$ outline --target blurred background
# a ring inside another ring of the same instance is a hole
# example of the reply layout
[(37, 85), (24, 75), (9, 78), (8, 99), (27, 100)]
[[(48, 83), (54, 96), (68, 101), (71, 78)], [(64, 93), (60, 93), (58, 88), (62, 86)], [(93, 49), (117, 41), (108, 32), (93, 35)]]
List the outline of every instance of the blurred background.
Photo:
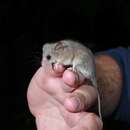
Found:
[[(11, 125), (9, 129), (24, 130), (36, 130), (34, 118), (30, 113), (27, 104), (26, 93), (29, 82), (31, 78), (40, 65), (41, 55), (41, 48), (44, 43), (47, 42), (57, 41), (58, 40), (67, 38), (71, 39), (78, 40), (86, 44), (93, 52), (105, 50), (116, 47), (120, 46), (127, 47), (130, 43), (130, 1), (122, 0), (81, 0), (77, 1), (71, 0), (45, 0), (41, 2), (37, 1), (21, 0), (14, 1), (13, 0), (6, 2), (1, 2), (0, 7), (1, 11), (0, 11), (1, 35), (1, 56), (8, 56), (8, 62), (4, 61), (3, 64), (5, 68), (8, 63), (9, 69), (10, 74), (9, 77), (9, 84), (8, 88), (3, 86), (7, 86), (3, 80), (2, 90), (6, 88), (2, 94), (3, 99), (2, 106), (8, 103), (8, 118), (10, 119)], [(128, 124), (122, 122), (105, 119), (104, 130), (123, 129), (129, 129), (130, 127)], [(4, 130), (7, 125), (1, 125), (2, 130)], [(5, 69), (0, 72), (2, 72), (6, 75)], [(1, 107), (4, 109), (6, 107)], [(7, 54), (6, 52), (10, 52)], [(5, 115), (5, 113), (2, 114)]]

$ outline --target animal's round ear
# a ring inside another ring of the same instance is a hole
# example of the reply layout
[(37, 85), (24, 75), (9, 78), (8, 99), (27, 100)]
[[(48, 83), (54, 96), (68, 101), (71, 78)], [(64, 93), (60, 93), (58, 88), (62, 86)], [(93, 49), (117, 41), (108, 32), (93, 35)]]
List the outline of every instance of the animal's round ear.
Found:
[(60, 42), (57, 42), (54, 49), (57, 50), (63, 50), (68, 47), (68, 46), (63, 43), (64, 42), (58, 41)]

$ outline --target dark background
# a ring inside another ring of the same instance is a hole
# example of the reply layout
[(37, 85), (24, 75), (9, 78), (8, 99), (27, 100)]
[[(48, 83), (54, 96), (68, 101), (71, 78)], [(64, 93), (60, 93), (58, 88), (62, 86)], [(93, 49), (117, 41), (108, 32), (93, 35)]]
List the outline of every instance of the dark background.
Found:
[[(124, 0), (81, 0), (77, 2), (73, 0), (44, 0), (41, 2), (36, 1), (20, 0), (15, 1), (1, 2), (0, 7), (1, 39), (0, 37), (1, 42), (0, 46), (1, 52), (2, 65), (6, 68), (1, 70), (2, 74), (2, 79), (9, 79), (8, 82), (6, 80), (2, 80), (1, 94), (3, 99), (1, 103), (3, 107), (2, 106), (2, 111), (4, 110), (7, 112), (0, 112), (4, 116), (3, 120), (1, 124), (2, 130), (4, 130), (7, 125), (3, 125), (6, 119), (4, 114), (8, 113), (9, 122), (11, 122), (11, 126), (9, 125), (10, 129), (25, 130), (35, 130), (35, 126), (34, 119), (30, 113), (28, 109), (26, 97), (26, 91), (30, 80), (33, 75), (40, 65), (41, 51), (41, 47), (43, 43), (50, 41), (56, 41), (62, 39), (68, 38), (78, 40), (84, 43), (87, 43), (88, 47), (92, 49), (93, 52), (98, 51), (104, 50), (120, 46), (127, 47), (130, 42), (130, 1)], [(128, 129), (128, 124), (121, 122), (110, 120), (105, 120), (105, 128), (110, 130), (115, 129)], [(7, 103), (9, 107), (6, 107)], [(7, 69), (9, 67), (9, 72)], [(8, 78), (5, 76), (8, 75)], [(9, 82), (9, 86), (7, 85)], [(6, 109), (8, 108), (8, 112)]]

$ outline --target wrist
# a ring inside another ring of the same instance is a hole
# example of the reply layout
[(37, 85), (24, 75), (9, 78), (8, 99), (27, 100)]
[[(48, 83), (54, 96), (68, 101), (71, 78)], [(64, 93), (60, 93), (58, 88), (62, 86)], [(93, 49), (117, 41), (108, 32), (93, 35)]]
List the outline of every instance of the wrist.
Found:
[(112, 57), (105, 55), (100, 55), (95, 57), (96, 67), (96, 73), (98, 88), (99, 93), (101, 101), (101, 111), (103, 116), (107, 116), (112, 114), (112, 113), (118, 105), (121, 93), (122, 83), (122, 75), (121, 70), (118, 64)]

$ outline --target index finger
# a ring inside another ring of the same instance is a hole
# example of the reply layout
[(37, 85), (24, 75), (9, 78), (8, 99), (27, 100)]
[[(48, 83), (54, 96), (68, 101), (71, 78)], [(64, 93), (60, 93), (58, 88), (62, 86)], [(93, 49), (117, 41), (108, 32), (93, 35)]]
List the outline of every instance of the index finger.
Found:
[(84, 83), (85, 79), (85, 77), (79, 72), (75, 72), (71, 70), (68, 69), (64, 71), (66, 72), (63, 73), (63, 80), (65, 83), (66, 84), (71, 87), (74, 88), (76, 88), (80, 85)]
[(57, 64), (59, 63), (53, 64), (48, 63), (48, 64), (43, 65), (44, 70), (48, 75), (56, 77), (62, 76), (62, 75), (65, 70), (65, 68), (63, 64)]

